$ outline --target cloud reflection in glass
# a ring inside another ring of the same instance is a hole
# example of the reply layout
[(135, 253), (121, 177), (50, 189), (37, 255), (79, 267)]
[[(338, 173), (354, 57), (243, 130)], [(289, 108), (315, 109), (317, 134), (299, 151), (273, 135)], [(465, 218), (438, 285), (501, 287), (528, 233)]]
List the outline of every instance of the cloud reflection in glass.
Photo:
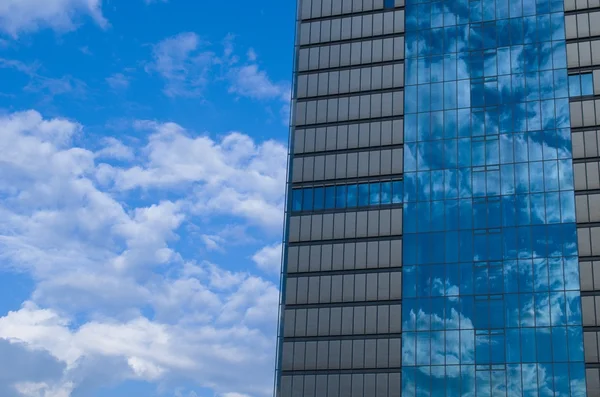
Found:
[(406, 9), (404, 204), (403, 301), (403, 396), (584, 396), (585, 389), (569, 114), (569, 95), (587, 95), (589, 77), (582, 75), (576, 79), (567, 75), (562, 0), (449, 0), (430, 2), (407, 0)]

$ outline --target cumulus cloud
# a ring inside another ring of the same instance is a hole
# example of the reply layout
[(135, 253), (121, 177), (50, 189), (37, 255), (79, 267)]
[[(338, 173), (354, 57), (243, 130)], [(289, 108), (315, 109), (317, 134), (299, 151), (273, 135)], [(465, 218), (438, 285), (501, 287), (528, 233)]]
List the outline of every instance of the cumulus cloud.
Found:
[(24, 397), (69, 397), (73, 389), (73, 383), (70, 382), (56, 386), (54, 385), (50, 385), (44, 382), (35, 383), (31, 382), (23, 382), (15, 385), (15, 389)]
[(259, 268), (264, 271), (268, 273), (275, 274), (279, 274), (281, 267), (282, 243), (276, 243), (276, 244), (263, 247), (263, 248), (254, 254), (252, 258)]
[[(217, 214), (260, 223), (242, 210), (231, 208), (231, 203), (261, 206), (280, 213), (285, 182), (285, 148), (276, 142), (256, 142), (241, 133), (231, 133), (217, 140), (194, 135), (175, 124), (141, 123), (151, 131), (147, 144), (133, 150), (112, 137), (97, 151), (75, 146), (73, 139), (84, 132), (82, 125), (67, 119), (45, 119), (35, 111), (0, 115), (0, 127), (4, 138), (0, 143), (0, 152), (4, 153), (0, 173), (5, 176), (0, 183), (0, 265), (2, 270), (27, 272), (36, 283), (29, 301), (0, 318), (0, 351), (7, 344), (52, 362), (53, 374), (35, 377), (26, 370), (6, 380), (13, 395), (67, 397), (84, 391), (91, 384), (108, 384), (124, 380), (163, 381), (186, 379), (213, 390), (216, 394), (235, 393), (257, 396), (270, 394), (275, 345), (275, 329), (279, 291), (274, 283), (240, 270), (226, 269), (214, 263), (186, 257), (186, 253), (175, 249), (177, 241), (186, 237), (181, 226), (201, 218), (200, 230)], [(134, 189), (170, 192), (153, 201), (128, 198), (141, 196)], [(229, 207), (215, 205), (213, 199), (229, 195)], [(118, 158), (129, 165), (116, 167), (101, 161)], [(119, 368), (109, 373), (98, 368)], [(273, 220), (260, 224), (269, 228)]]
[(256, 224), (275, 230), (281, 227), (283, 218), (284, 187), (286, 176), (286, 156), (287, 150), (283, 144), (275, 141), (266, 141), (258, 144), (249, 136), (236, 132), (229, 133), (215, 140), (207, 136), (193, 136), (191, 132), (174, 123), (159, 123), (146, 121), (137, 123), (137, 127), (150, 133), (147, 144), (142, 150), (144, 157), (140, 164), (129, 168), (115, 168), (111, 171), (116, 188), (123, 190), (130, 190), (138, 188), (151, 189), (184, 186), (194, 189), (194, 199), (191, 204), (196, 212), (201, 213), (213, 212), (234, 214)]
[(102, 149), (96, 152), (95, 155), (98, 158), (109, 158), (121, 160), (131, 160), (134, 158), (134, 154), (133, 150), (114, 137), (107, 137), (102, 140), (104, 144)]
[(30, 349), (24, 344), (10, 342), (0, 338), (0, 357), (11, 359), (0, 360), (0, 395), (7, 397), (22, 397), (22, 394), (19, 390), (23, 391), (29, 385), (35, 385), (44, 386), (49, 389), (55, 383), (57, 379), (61, 380), (65, 365), (46, 351), (38, 351)]
[(102, 13), (102, 0), (5, 0), (0, 3), (0, 30), (15, 38), (22, 33), (34, 32), (43, 28), (49, 28), (61, 32), (71, 31), (76, 29), (78, 22), (83, 15), (93, 19), (100, 26), (105, 28), (108, 24)]

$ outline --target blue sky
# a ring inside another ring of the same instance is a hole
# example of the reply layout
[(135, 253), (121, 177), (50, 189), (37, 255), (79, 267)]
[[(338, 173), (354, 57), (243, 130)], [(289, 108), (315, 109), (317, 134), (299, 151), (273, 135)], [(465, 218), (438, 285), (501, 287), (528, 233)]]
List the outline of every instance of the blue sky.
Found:
[(286, 161), (294, 15), (294, 2), (276, 0), (219, 2), (174, 0), (7, 0), (0, 5), (0, 231), (0, 395), (8, 397), (99, 397), (103, 396), (266, 397), (272, 392)]

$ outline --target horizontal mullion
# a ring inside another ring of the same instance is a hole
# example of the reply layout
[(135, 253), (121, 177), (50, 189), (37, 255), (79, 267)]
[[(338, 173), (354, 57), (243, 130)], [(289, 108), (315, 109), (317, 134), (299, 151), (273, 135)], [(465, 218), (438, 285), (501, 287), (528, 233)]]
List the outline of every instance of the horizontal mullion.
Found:
[(402, 181), (403, 179), (403, 173), (398, 174), (393, 174), (379, 175), (360, 177), (342, 178), (338, 178), (326, 180), (311, 181), (301, 182), (296, 182), (292, 183), (292, 189), (296, 188), (311, 187), (322, 187), (336, 185), (342, 185), (357, 184), (373, 182)]
[(361, 16), (374, 14), (385, 13), (385, 12), (401, 10), (405, 9), (405, 6), (394, 6), (396, 7), (377, 9), (375, 10), (359, 11), (348, 13), (339, 14), (307, 18), (304, 19), (300, 18), (296, 20), (301, 23), (310, 22), (323, 21), (327, 20), (340, 19), (348, 17)]
[(578, 256), (579, 262), (599, 261), (600, 261), (600, 256)]
[(600, 290), (592, 291), (585, 291), (581, 290), (580, 293), (581, 296), (583, 297), (596, 296), (600, 296)]
[(579, 43), (589, 41), (593, 41), (598, 40), (600, 39), (600, 35), (593, 35), (595, 36), (590, 36), (577, 38), (567, 39), (565, 40), (567, 44), (575, 43)]
[(600, 125), (592, 125), (594, 126), (576, 127), (571, 127), (571, 132), (579, 132), (592, 131), (596, 131), (600, 129)]
[(569, 102), (580, 102), (598, 99), (600, 99), (600, 95), (596, 94), (591, 94), (593, 95), (577, 96), (573, 97), (569, 97)]
[(338, 374), (342, 375), (345, 374), (368, 374), (391, 373), (399, 373), (402, 367), (388, 367), (390, 368), (352, 369), (334, 369), (312, 370), (281, 370), (281, 376), (304, 375), (316, 375), (331, 374), (333, 375)]
[(573, 159), (573, 163), (576, 164), (587, 163), (596, 162), (600, 161), (600, 157), (598, 156), (594, 156), (596, 157), (588, 157)]
[(337, 154), (352, 153), (356, 153), (368, 151), (379, 150), (383, 150), (403, 148), (405, 144), (401, 143), (399, 144), (377, 145), (371, 146), (367, 146), (356, 148), (339, 149), (325, 150), (310, 152), (294, 153), (293, 156), (294, 158), (307, 157), (322, 155)]
[(585, 333), (585, 331), (592, 332), (600, 332), (600, 326), (585, 326), (584, 324), (583, 329)]
[(329, 94), (323, 95), (300, 97), (297, 98), (297, 102), (301, 102), (313, 100), (328, 99), (341, 98), (345, 97), (349, 97), (366, 94), (386, 93), (391, 92), (404, 91), (404, 85), (396, 87), (377, 89), (373, 89), (357, 91), (346, 93)]
[(573, 15), (587, 13), (596, 11), (600, 11), (600, 7), (592, 7), (588, 8), (585, 8), (573, 10), (564, 11), (564, 15), (566, 16), (569, 15)]
[(598, 70), (600, 69), (600, 65), (587, 65), (589, 66), (584, 66), (568, 67), (567, 69), (569, 74), (579, 74), (589, 72), (593, 72), (593, 70)]
[(284, 337), (284, 342), (302, 342), (325, 341), (355, 340), (387, 339), (396, 339), (401, 338), (402, 334), (400, 333), (385, 333), (383, 334), (354, 334), (350, 335), (348, 334), (342, 335), (314, 336), (292, 337)]
[[(298, 129), (305, 129), (312, 128), (327, 127), (341, 125), (356, 124), (372, 122), (377, 121), (383, 121), (403, 119), (403, 115), (395, 115), (391, 116), (373, 117), (361, 119), (348, 120), (329, 122), (318, 123), (308, 124), (293, 125), (293, 128)], [(334, 98), (339, 98), (342, 96), (337, 96)]]
[[(325, 123), (320, 123), (330, 127), (347, 126), (359, 124), (366, 124), (374, 121), (370, 119), (361, 120), (352, 120), (340, 121)], [(400, 120), (404, 120), (404, 115), (397, 115), (395, 116), (387, 116), (384, 118), (391, 121)], [(316, 127), (306, 127), (303, 125), (298, 126), (291, 126), (295, 130), (299, 130), (312, 129)], [(377, 119), (376, 122), (379, 122), (379, 119)], [(386, 121), (388, 120), (383, 120)]]
[(403, 267), (393, 266), (392, 267), (378, 268), (351, 269), (336, 270), (328, 271), (302, 272), (290, 273), (286, 273), (286, 277), (289, 278), (309, 277), (316, 276), (326, 276), (345, 275), (354, 274), (352, 275), (363, 274), (385, 273), (396, 272), (401, 272)]
[(575, 193), (576, 196), (580, 196), (592, 194), (600, 194), (600, 189), (592, 189), (588, 190), (576, 190)]
[(400, 64), (404, 64), (404, 60), (392, 60), (390, 61), (382, 61), (378, 62), (366, 63), (358, 65), (347, 65), (334, 67), (330, 67), (305, 71), (296, 71), (296, 75), (303, 75), (316, 74), (320, 72), (339, 71), (349, 70), (356, 69), (369, 68), (381, 66)]
[(385, 300), (363, 301), (341, 302), (318, 303), (304, 304), (284, 304), (285, 309), (299, 309), (322, 308), (335, 308), (340, 307), (369, 306), (392, 305), (402, 304), (402, 299), (396, 299), (392, 300)]
[(296, 45), (297, 49), (302, 49), (333, 45), (351, 43), (359, 42), (376, 40), (377, 39), (381, 39), (401, 37), (405, 37), (405, 32), (398, 32), (396, 33), (392, 33), (355, 38), (345, 39), (333, 41), (322, 42), (310, 44)]
[(600, 227), (600, 222), (578, 222), (577, 224), (577, 228), (590, 227)]
[(287, 244), (291, 247), (296, 247), (305, 246), (320, 245), (332, 243), (338, 243), (353, 242), (357, 243), (362, 242), (388, 241), (402, 240), (402, 235), (397, 235), (395, 236), (385, 236), (369, 237), (347, 238), (331, 240), (320, 240), (297, 242), (292, 242)]
[(397, 203), (395, 204), (381, 204), (370, 206), (355, 207), (351, 207), (336, 209), (319, 210), (303, 211), (290, 211), (291, 216), (297, 216), (319, 214), (333, 214), (353, 212), (357, 212), (367, 210), (375, 210), (398, 209), (402, 209), (404, 205)]
[(404, 92), (404, 86), (398, 87), (373, 90), (359, 91), (349, 93), (331, 94), (327, 95), (298, 98), (296, 100), (297, 103), (307, 102), (317, 100), (325, 99), (329, 99), (348, 98), (377, 93), (393, 93), (401, 91)]

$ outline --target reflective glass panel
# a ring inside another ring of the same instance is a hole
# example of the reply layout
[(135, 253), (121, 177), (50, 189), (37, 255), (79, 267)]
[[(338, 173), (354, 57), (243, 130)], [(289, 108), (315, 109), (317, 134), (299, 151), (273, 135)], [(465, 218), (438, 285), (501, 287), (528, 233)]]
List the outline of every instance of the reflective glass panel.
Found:
[(403, 278), (403, 329), (414, 331), (403, 336), (403, 392), (412, 396), (585, 396), (580, 297), (578, 278), (569, 105), (569, 98), (593, 94), (593, 76), (589, 73), (567, 75), (563, 0), (406, 0), (405, 68), (406, 72), (404, 187), (404, 265), (410, 265), (411, 276)]

